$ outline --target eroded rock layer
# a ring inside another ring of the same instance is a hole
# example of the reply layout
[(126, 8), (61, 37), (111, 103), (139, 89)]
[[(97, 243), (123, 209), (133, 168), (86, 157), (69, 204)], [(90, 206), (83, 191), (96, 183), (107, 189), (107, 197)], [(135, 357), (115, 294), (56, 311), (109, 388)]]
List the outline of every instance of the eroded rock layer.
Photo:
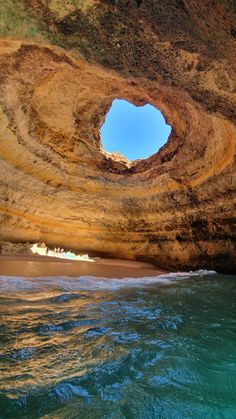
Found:
[[(177, 0), (171, 2), (148, 0), (144, 2), (128, 1), (30, 0), (13, 5), (13, 0), (8, 0), (0, 6), (2, 14), (0, 52), (0, 239), (17, 242), (44, 241), (50, 246), (56, 245), (104, 256), (151, 261), (161, 266), (176, 269), (210, 268), (227, 272), (236, 272), (236, 251), (235, 247), (236, 225), (235, 195), (236, 175), (235, 145), (236, 139), (235, 116), (235, 7), (233, 2)], [(123, 98), (136, 105), (151, 104), (161, 110), (173, 130), (168, 142), (161, 150), (148, 159), (129, 162), (118, 155), (110, 155), (103, 150), (100, 137), (100, 128), (114, 98)]]

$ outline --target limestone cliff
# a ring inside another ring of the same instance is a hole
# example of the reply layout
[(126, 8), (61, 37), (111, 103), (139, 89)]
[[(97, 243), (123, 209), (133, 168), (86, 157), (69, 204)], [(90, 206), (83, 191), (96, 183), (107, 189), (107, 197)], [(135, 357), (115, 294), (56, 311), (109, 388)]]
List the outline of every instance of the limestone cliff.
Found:
[[(38, 241), (107, 256), (151, 261), (161, 266), (176, 269), (210, 268), (227, 272), (236, 272), (236, 211), (235, 200), (236, 170), (235, 147), (236, 139), (235, 116), (236, 12), (235, 3), (230, 0), (148, 0), (142, 1), (128, 0), (5, 0), (0, 7), (0, 239), (17, 242)], [(136, 105), (151, 104), (161, 110), (173, 130), (166, 145), (150, 158), (133, 162), (105, 153), (101, 145), (100, 128), (114, 98), (123, 98)]]

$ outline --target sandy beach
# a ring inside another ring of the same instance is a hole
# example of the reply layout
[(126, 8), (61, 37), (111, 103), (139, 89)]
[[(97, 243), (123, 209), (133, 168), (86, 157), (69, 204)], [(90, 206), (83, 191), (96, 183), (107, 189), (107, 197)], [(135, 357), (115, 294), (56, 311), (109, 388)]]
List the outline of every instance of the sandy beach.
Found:
[(95, 258), (94, 262), (79, 261), (60, 259), (52, 257), (33, 255), (0, 255), (0, 275), (5, 276), (22, 276), (26, 277), (67, 276), (73, 277), (84, 276), (105, 277), (109, 278), (140, 277), (151, 277), (167, 273), (167, 271), (148, 263), (114, 259)]

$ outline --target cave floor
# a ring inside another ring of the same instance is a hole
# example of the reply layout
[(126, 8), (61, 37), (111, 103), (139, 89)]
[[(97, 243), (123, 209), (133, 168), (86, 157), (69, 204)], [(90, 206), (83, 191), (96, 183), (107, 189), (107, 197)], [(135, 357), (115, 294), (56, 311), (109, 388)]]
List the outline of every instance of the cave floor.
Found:
[(93, 263), (85, 261), (64, 260), (56, 258), (44, 256), (26, 255), (0, 255), (0, 275), (13, 276), (36, 277), (61, 276), (77, 277), (80, 276), (89, 276), (111, 278), (118, 278), (131, 277), (135, 278), (140, 277), (152, 277), (168, 273), (167, 271), (148, 263), (115, 259), (95, 258)]

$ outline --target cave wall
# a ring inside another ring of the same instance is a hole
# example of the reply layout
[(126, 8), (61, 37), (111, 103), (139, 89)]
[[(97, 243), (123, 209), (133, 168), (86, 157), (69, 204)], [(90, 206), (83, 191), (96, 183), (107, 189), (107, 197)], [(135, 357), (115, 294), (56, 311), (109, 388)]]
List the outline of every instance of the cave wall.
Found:
[[(236, 252), (235, 248), (236, 224), (235, 195), (236, 176), (235, 145), (236, 139), (235, 116), (235, 63), (236, 11), (233, 1), (216, 1), (158, 0), (134, 1), (66, 0), (37, 0), (19, 1), (7, 0), (0, 7), (0, 239), (16, 242), (38, 241), (111, 257), (151, 261), (161, 266), (176, 269), (210, 268), (226, 272), (236, 272)], [(138, 106), (149, 103), (161, 110), (172, 129), (168, 142), (160, 151), (147, 159), (130, 162), (118, 155), (106, 153), (101, 146), (100, 128), (114, 98), (123, 98)]]

